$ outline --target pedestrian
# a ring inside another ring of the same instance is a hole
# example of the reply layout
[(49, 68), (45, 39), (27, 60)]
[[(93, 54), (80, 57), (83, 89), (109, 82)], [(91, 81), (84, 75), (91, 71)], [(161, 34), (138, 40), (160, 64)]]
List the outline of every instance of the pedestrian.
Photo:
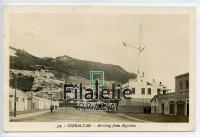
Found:
[(51, 114), (53, 112), (53, 108), (51, 104), (50, 109)]

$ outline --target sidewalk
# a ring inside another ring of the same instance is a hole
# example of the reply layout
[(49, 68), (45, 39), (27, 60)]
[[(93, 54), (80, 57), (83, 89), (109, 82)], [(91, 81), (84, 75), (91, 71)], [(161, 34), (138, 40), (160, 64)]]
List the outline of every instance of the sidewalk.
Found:
[(173, 122), (171, 123), (178, 122), (187, 122), (185, 123), (189, 122), (189, 117), (185, 116), (173, 115), (164, 114), (166, 115), (158, 114), (129, 114), (126, 116), (131, 117), (133, 117), (137, 119), (140, 119), (145, 121), (154, 122)]
[(14, 115), (10, 116), (10, 120), (15, 120), (23, 118), (28, 118), (26, 117), (34, 116), (42, 114), (49, 112), (51, 111), (49, 110), (40, 110), (36, 111), (32, 111), (26, 112), (21, 112), (17, 113), (16, 117), (12, 116)]
[(140, 122), (152, 122), (150, 121), (144, 120), (133, 117), (122, 114), (117, 114), (119, 115), (133, 120)]
[[(31, 110), (21, 111), (17, 111), (16, 114), (17, 115), (25, 114), (30, 113), (41, 112), (39, 111), (49, 110), (47, 109), (33, 109)], [(9, 116), (13, 116), (14, 114), (14, 112), (9, 112)]]

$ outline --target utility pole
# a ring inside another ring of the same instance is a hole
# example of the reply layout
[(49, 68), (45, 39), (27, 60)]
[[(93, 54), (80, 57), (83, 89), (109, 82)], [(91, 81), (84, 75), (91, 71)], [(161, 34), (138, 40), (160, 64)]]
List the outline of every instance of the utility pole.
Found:
[(15, 75), (14, 76), (14, 83), (15, 81), (14, 85), (15, 83), (15, 88), (14, 101), (14, 117), (16, 117), (16, 97), (17, 83), (17, 79)]
[(51, 102), (50, 111), (53, 112), (53, 107), (52, 102), (53, 96), (52, 98), (53, 92), (52, 94), (51, 86), (50, 88), (51, 100)]
[(139, 41), (138, 46), (134, 46), (125, 42), (123, 42), (123, 46), (128, 47), (134, 48), (138, 53), (138, 61), (137, 64), (138, 62), (137, 67), (137, 75), (139, 75), (140, 69), (140, 56), (143, 51), (144, 51), (145, 47), (142, 47), (142, 25), (140, 22), (139, 36)]

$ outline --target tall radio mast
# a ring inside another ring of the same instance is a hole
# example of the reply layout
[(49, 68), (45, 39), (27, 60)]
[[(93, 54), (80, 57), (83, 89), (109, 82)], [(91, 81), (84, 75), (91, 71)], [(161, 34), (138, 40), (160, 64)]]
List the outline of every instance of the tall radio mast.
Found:
[(140, 56), (143, 51), (144, 51), (145, 47), (143, 46), (142, 45), (142, 24), (140, 23), (139, 37), (139, 41), (138, 46), (134, 46), (128, 43), (124, 42), (123, 41), (123, 46), (128, 47), (134, 48), (138, 53), (138, 58), (137, 71), (137, 75), (139, 75), (140, 71)]

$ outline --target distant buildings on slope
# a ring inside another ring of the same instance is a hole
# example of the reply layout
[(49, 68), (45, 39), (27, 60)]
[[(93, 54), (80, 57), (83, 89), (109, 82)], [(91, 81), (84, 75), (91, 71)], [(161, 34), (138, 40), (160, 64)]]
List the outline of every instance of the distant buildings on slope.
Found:
[[(25, 92), (17, 88), (16, 91), (16, 110), (17, 112), (22, 111), (28, 111), (44, 109), (50, 109), (51, 105), (55, 106), (59, 106), (61, 96), (61, 92), (63, 91), (62, 85), (64, 84), (64, 81), (57, 80), (53, 74), (47, 70), (43, 70), (41, 69), (40, 71), (36, 70), (37, 71), (21, 70), (11, 69), (9, 73), (16, 76), (20, 75), (24, 76), (33, 77), (34, 79), (32, 89), (29, 90)], [(15, 90), (13, 86), (12, 89), (10, 85), (9, 92), (9, 111), (11, 115), (14, 111), (14, 98)], [(15, 79), (18, 84), (20, 84), (19, 83), (18, 79)]]

